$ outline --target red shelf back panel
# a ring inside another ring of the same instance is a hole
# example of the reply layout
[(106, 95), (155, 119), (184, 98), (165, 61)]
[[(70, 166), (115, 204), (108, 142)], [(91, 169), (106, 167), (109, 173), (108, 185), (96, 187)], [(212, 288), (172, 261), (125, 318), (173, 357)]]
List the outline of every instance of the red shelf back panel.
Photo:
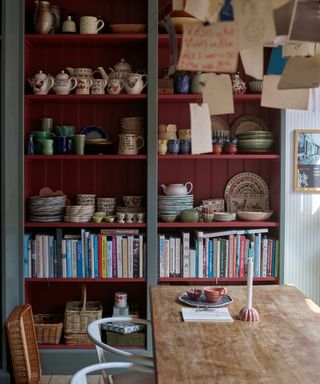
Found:
[[(49, 313), (64, 313), (65, 305), (67, 301), (81, 301), (81, 281), (76, 282), (63, 282), (43, 281), (42, 283), (38, 282), (30, 282), (25, 285), (25, 303), (31, 303), (33, 308), (33, 313), (40, 313), (44, 314)], [(140, 311), (139, 314), (143, 318), (146, 314), (145, 304), (146, 298), (146, 289), (145, 282), (138, 282), (134, 283), (126, 282), (115, 282), (109, 283), (98, 281), (94, 284), (86, 283), (87, 295), (87, 300), (92, 301), (101, 301), (103, 306), (103, 316), (111, 316), (114, 302), (114, 293), (120, 291), (128, 292), (128, 301), (129, 305), (137, 305)]]
[[(82, 16), (103, 16), (105, 20), (111, 24), (140, 23), (147, 23), (147, 0), (119, 0), (115, 1), (97, 0), (89, 2), (86, 0), (55, 0), (54, 4), (62, 7), (62, 20), (65, 20), (68, 12), (75, 12), (77, 16), (77, 20)], [(26, 8), (25, 6), (26, 26), (26, 30), (28, 33), (33, 32), (32, 19), (33, 21), (33, 8), (34, 0), (25, 0)]]
[(73, 198), (77, 193), (95, 193), (97, 197), (117, 197), (119, 198), (123, 195), (145, 195), (146, 191), (146, 165), (145, 161), (122, 161), (110, 160), (107, 164), (98, 160), (83, 162), (80, 160), (54, 160), (48, 161), (45, 160), (41, 161), (25, 161), (25, 196), (26, 198), (32, 195), (38, 195), (40, 189), (46, 186), (54, 190), (62, 190), (69, 198)]

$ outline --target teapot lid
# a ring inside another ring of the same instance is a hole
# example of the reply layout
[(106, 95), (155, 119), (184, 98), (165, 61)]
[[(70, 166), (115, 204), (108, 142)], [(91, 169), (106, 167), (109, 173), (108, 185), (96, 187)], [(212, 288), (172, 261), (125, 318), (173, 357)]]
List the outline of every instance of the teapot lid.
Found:
[(47, 78), (47, 75), (45, 73), (44, 74), (42, 70), (38, 70), (40, 71), (35, 75), (34, 76), (35, 79), (38, 80), (43, 80)]
[(69, 79), (69, 75), (67, 73), (66, 74), (64, 70), (60, 70), (62, 71), (56, 75), (56, 79), (60, 80), (65, 79)]
[(120, 62), (116, 63), (114, 66), (114, 67), (117, 72), (122, 71), (129, 71), (130, 73), (131, 69), (131, 65), (130, 64), (126, 62), (124, 58), (121, 58)]

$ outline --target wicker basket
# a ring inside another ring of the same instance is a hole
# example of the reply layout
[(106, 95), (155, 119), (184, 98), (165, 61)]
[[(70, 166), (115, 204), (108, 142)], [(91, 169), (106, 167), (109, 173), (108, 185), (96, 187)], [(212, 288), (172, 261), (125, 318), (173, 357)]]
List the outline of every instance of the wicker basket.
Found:
[(71, 301), (66, 303), (64, 321), (64, 331), (65, 335), (74, 334), (86, 334), (87, 325), (91, 322), (98, 319), (102, 318), (102, 307), (101, 302), (97, 301), (87, 301), (86, 285), (82, 285), (82, 301)]
[(68, 345), (92, 345), (94, 344), (88, 337), (86, 333), (72, 333), (70, 334), (65, 334), (64, 336), (65, 344)]
[(62, 332), (63, 324), (63, 318), (61, 315), (49, 314), (35, 314), (34, 319), (36, 335), (38, 344), (59, 344)]
[(25, 305), (19, 305), (14, 308), (10, 314), (6, 322), (9, 345), (10, 349), (15, 381), (16, 384), (40, 384), (41, 368), (33, 318), (32, 309), (30, 304)]

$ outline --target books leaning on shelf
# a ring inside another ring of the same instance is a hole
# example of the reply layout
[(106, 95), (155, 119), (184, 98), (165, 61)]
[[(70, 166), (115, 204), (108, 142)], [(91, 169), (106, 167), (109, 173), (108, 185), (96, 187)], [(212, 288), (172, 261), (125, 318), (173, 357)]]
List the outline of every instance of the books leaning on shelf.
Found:
[(55, 236), (42, 233), (31, 234), (27, 232), (24, 237), (24, 278), (140, 278), (144, 277), (146, 246), (144, 239), (144, 234), (137, 231), (123, 230), (121, 233), (118, 229), (107, 231), (103, 230), (99, 233), (93, 233), (82, 228), (79, 234), (67, 234), (63, 235), (61, 228), (57, 228)]
[(234, 322), (229, 312), (228, 308), (222, 307), (224, 308), (182, 308), (182, 314), (184, 322)]
[(272, 238), (266, 236), (267, 229), (251, 229), (249, 230), (235, 230), (209, 233), (213, 236), (205, 236), (202, 232), (196, 231), (195, 235), (184, 231), (180, 234), (159, 234), (158, 240), (159, 258), (159, 277), (208, 278), (243, 278), (247, 275), (248, 253), (253, 251), (254, 259), (254, 277), (277, 277), (279, 272), (279, 240)]

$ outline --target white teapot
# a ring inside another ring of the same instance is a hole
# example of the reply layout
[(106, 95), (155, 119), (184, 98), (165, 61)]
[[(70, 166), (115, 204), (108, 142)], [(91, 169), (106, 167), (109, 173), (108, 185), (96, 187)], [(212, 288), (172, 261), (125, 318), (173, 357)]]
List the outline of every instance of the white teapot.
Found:
[(33, 89), (34, 94), (39, 95), (46, 95), (50, 91), (53, 86), (54, 82), (54, 78), (51, 76), (47, 75), (40, 70), (38, 73), (31, 78), (27, 79), (29, 83)]
[(125, 83), (124, 82), (126, 92), (129, 94), (140, 94), (147, 84), (147, 74), (131, 73), (126, 76)]
[[(193, 188), (193, 184), (190, 182), (185, 183), (187, 184), (170, 184), (167, 186), (163, 184), (159, 186), (162, 188), (162, 189), (165, 195), (174, 196), (181, 196), (189, 194), (192, 190)], [(190, 187), (188, 191), (188, 185), (190, 186)]]
[(56, 94), (69, 94), (77, 85), (77, 79), (74, 77), (69, 77), (69, 75), (62, 70), (59, 74), (57, 74), (54, 80), (54, 82), (53, 89)]
[(109, 69), (111, 72), (109, 75), (110, 79), (111, 79), (115, 78), (124, 80), (131, 72), (131, 66), (130, 64), (126, 62), (124, 58), (122, 58), (119, 62), (114, 65), (114, 69), (109, 67)]

